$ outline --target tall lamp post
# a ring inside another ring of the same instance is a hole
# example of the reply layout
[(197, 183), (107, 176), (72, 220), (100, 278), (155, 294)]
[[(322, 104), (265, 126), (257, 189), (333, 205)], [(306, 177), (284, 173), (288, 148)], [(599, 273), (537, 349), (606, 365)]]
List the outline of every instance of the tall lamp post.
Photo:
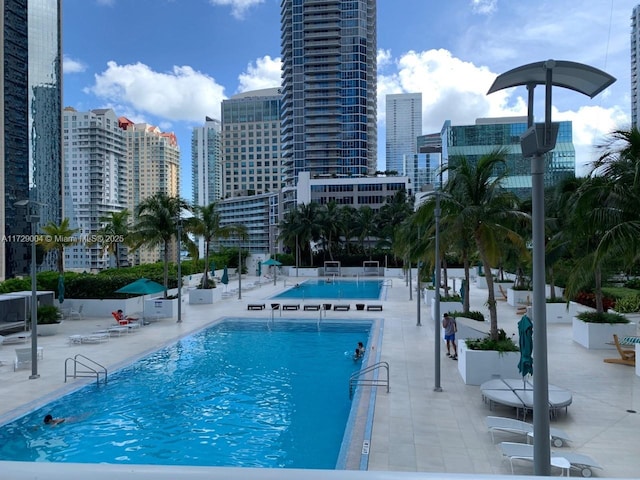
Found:
[(182, 301), (182, 286), (181, 263), (181, 249), (182, 227), (182, 218), (179, 213), (177, 220), (177, 266), (178, 294), (177, 323), (182, 323), (181, 307)]
[(26, 221), (31, 225), (31, 288), (32, 292), (31, 301), (31, 339), (32, 345), (31, 350), (31, 355), (32, 373), (28, 379), (36, 379), (40, 377), (38, 373), (37, 340), (37, 305), (38, 307), (37, 294), (36, 263), (36, 242), (37, 228), (36, 226), (40, 219), (39, 214), (33, 212), (33, 207), (38, 208), (41, 204), (37, 202), (29, 200), (22, 200), (14, 203), (17, 206), (25, 206), (27, 209)]
[[(558, 125), (551, 122), (551, 108), (552, 86), (559, 86), (579, 92), (592, 98), (614, 83), (616, 79), (603, 71), (575, 62), (547, 60), (518, 67), (498, 76), (489, 90), (488, 94), (507, 88), (519, 86), (526, 86), (528, 93), (528, 128), (521, 137), (521, 147), (524, 158), (531, 157), (532, 197), (533, 286), (533, 355), (534, 361), (533, 378), (534, 401), (533, 412), (535, 441), (534, 446), (534, 474), (540, 476), (550, 476), (550, 449), (549, 426), (548, 381), (545, 278), (544, 191), (544, 155), (555, 147)], [(545, 117), (543, 124), (534, 124), (533, 113), (534, 90), (536, 85), (545, 85)]]

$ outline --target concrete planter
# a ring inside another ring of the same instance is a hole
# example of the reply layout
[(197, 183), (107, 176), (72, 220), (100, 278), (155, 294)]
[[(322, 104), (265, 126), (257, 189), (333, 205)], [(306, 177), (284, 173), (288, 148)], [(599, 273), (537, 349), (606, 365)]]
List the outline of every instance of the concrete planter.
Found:
[(533, 292), (528, 290), (515, 290), (512, 288), (507, 288), (507, 303), (512, 306), (518, 306), (524, 304), (530, 304), (533, 300)]
[(436, 290), (434, 289), (424, 289), (424, 299), (425, 303), (427, 306), (431, 305), (434, 298), (435, 298), (435, 294)]
[(567, 302), (563, 303), (546, 303), (546, 318), (548, 324), (553, 323), (571, 323), (572, 319), (575, 315), (575, 312), (572, 312), (572, 309), (567, 307)]
[(173, 299), (153, 298), (151, 299), (146, 299), (144, 303), (144, 314), (145, 318), (170, 318), (177, 317), (178, 299)]
[(215, 288), (211, 289), (193, 289), (189, 290), (189, 304), (211, 304), (216, 301), (221, 299), (222, 289), (220, 288)]
[(465, 341), (462, 340), (458, 342), (458, 370), (463, 380), (466, 385), (480, 385), (484, 382), (496, 378), (520, 378), (521, 376), (517, 367), (520, 357), (520, 352), (503, 352), (479, 350), (472, 350), (468, 349)]
[[(443, 313), (458, 311), (462, 311), (463, 307), (461, 302), (450, 302), (440, 301), (440, 318), (445, 314)], [(432, 318), (435, 318), (435, 303), (436, 302), (432, 301), (431, 306), (431, 314)]]
[(56, 323), (52, 324), (37, 324), (37, 332), (38, 336), (52, 336), (58, 333), (60, 327), (60, 323)]
[(572, 339), (587, 349), (615, 349), (615, 345), (613, 345), (613, 333), (620, 337), (636, 335), (636, 323), (620, 324), (597, 323), (585, 322), (575, 317), (572, 320)]
[(493, 285), (494, 290), (494, 294), (496, 299), (500, 299), (502, 298), (502, 294), (499, 288), (503, 288), (501, 289), (506, 292), (513, 286), (513, 282), (497, 282), (495, 279)]
[(486, 276), (477, 276), (476, 279), (476, 287), (479, 289), (484, 289), (484, 290), (488, 289), (487, 283)]

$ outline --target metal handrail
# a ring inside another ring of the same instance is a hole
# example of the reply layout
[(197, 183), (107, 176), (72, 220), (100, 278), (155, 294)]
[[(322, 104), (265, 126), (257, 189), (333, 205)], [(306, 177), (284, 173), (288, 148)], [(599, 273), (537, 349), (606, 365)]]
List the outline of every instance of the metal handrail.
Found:
[[(349, 395), (351, 399), (352, 397), (356, 386), (362, 385), (363, 386), (386, 386), (387, 393), (389, 393), (389, 362), (383, 361), (374, 364), (355, 372), (350, 376), (349, 383)], [(381, 368), (386, 371), (386, 379), (384, 378), (380, 379), (377, 374)], [(374, 373), (373, 378), (361, 378), (368, 373)]]
[[(70, 357), (65, 360), (65, 383), (67, 382), (67, 378), (89, 377), (96, 376), (98, 386), (100, 382), (100, 374), (104, 375), (104, 383), (107, 384), (107, 370), (104, 366), (81, 354), (77, 354), (72, 358)], [(68, 367), (69, 361), (73, 362), (73, 374), (68, 374)], [(78, 359), (79, 357), (83, 359), (88, 363), (92, 364), (93, 366), (84, 363)], [(78, 370), (78, 365), (79, 365), (88, 370)]]

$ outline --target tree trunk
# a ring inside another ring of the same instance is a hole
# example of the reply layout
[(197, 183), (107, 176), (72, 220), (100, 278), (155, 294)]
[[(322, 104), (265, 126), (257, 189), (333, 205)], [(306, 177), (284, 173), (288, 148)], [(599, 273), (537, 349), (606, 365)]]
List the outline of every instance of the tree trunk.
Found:
[(594, 291), (595, 293), (595, 297), (596, 309), (597, 313), (603, 313), (604, 311), (603, 299), (602, 284), (602, 276), (600, 267), (596, 267), (594, 274), (595, 278), (595, 287)]
[(489, 310), (490, 318), (490, 336), (492, 340), (498, 340), (497, 310), (495, 297), (493, 277), (491, 273), (491, 266), (488, 260), (487, 255), (479, 238), (476, 236), (475, 240), (478, 251), (484, 267), (488, 291), (488, 295), (487, 306)]
[(166, 299), (168, 296), (168, 263), (169, 259), (168, 254), (168, 241), (164, 241), (164, 268), (163, 272), (164, 286), (164, 298)]
[(469, 285), (470, 279), (470, 266), (468, 258), (465, 251), (463, 255), (464, 275), (464, 281), (463, 290), (464, 294), (463, 307), (463, 312), (468, 313), (470, 309), (470, 304), (469, 295), (470, 289)]

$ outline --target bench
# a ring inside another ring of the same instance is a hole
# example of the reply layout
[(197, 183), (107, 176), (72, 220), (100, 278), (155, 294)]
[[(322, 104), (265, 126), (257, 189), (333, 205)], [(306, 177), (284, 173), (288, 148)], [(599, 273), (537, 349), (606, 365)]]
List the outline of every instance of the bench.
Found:
[(264, 304), (248, 304), (247, 307), (248, 310), (262, 310), (266, 308), (266, 305)]
[(300, 309), (300, 305), (298, 304), (283, 304), (282, 309), (285, 310), (298, 310)]
[(321, 307), (318, 303), (317, 305), (304, 305), (303, 308), (304, 311), (319, 311)]
[(367, 311), (381, 311), (383, 310), (383, 306), (381, 305), (367, 305)]
[(339, 304), (333, 306), (334, 311), (349, 311), (350, 309), (350, 305), (346, 304), (347, 305), (343, 304), (341, 305)]

